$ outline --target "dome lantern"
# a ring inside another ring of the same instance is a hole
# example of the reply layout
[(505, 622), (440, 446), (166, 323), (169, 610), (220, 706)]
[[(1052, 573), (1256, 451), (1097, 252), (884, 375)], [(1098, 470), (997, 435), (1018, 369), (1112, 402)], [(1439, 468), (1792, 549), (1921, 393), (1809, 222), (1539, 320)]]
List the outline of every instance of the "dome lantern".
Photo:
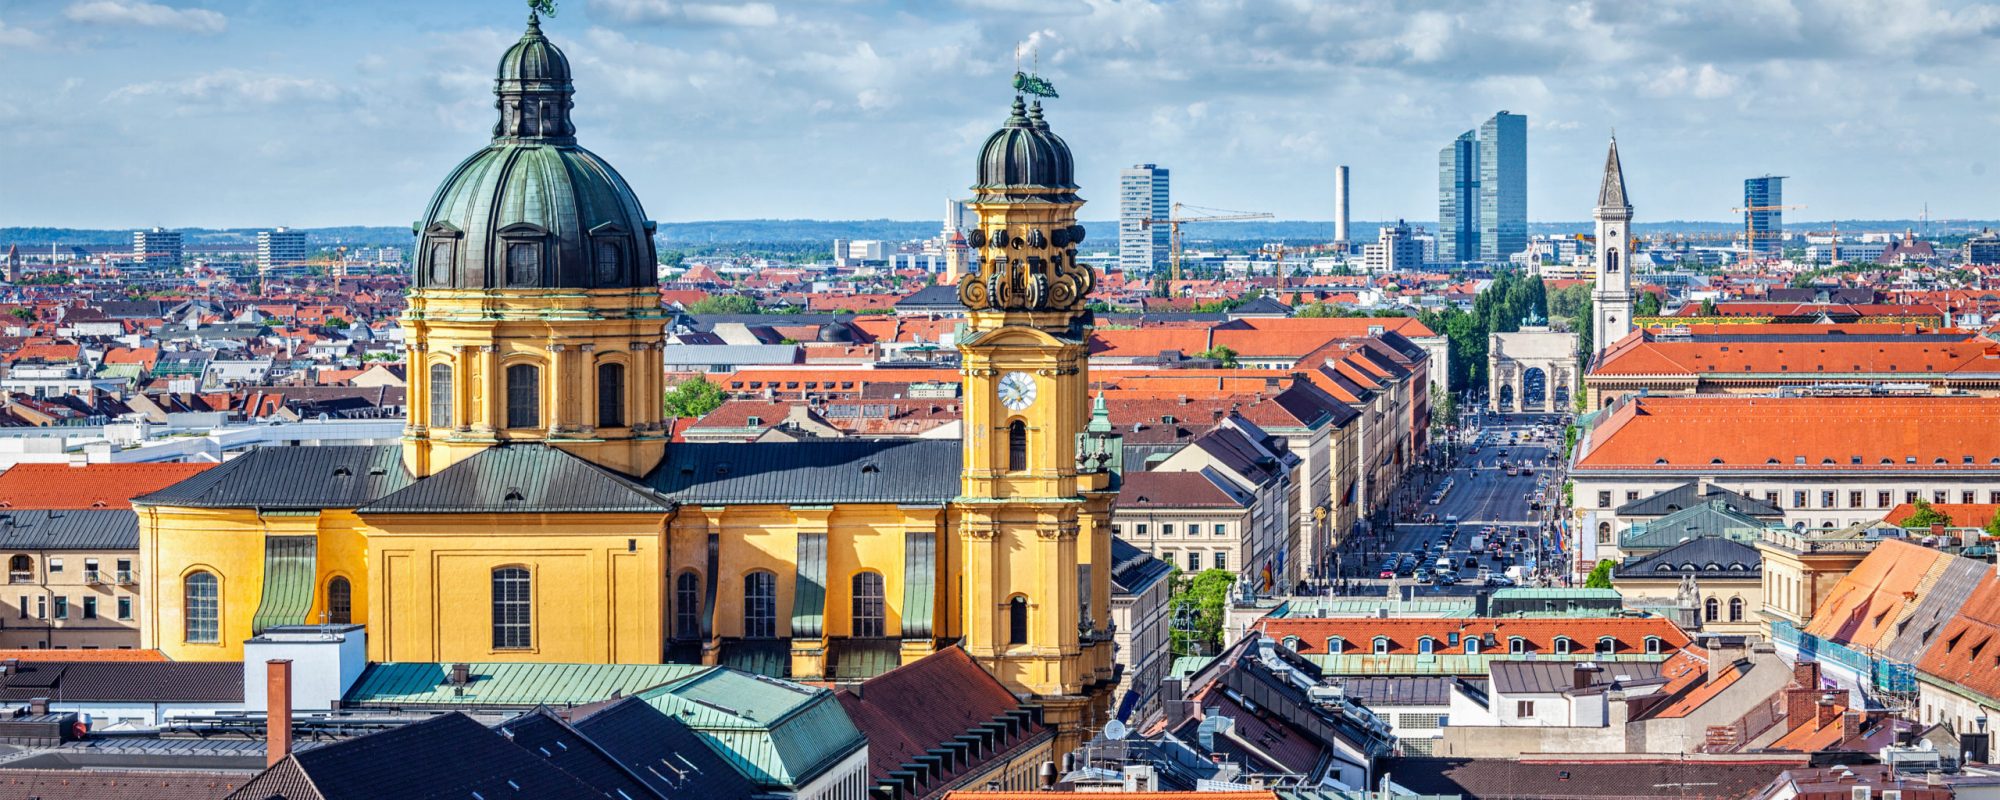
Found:
[(542, 34), (539, 15), (531, 12), (525, 32), (500, 58), (494, 85), (498, 115), (491, 144), (463, 161), (438, 188), (417, 228), (416, 288), (457, 289), (638, 289), (656, 286), (656, 253), (652, 237), (654, 230), (634, 192), (606, 161), (578, 145), (570, 114), (574, 92), (567, 56)]

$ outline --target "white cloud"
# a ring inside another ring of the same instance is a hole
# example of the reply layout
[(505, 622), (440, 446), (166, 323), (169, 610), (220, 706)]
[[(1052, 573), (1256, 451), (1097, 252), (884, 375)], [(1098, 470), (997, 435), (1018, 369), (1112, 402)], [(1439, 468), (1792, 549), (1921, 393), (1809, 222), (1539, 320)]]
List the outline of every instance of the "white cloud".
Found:
[(4, 21), (0, 21), (0, 47), (31, 47), (41, 44), (43, 40), (40, 35), (30, 30), (8, 26)]
[(86, 0), (69, 5), (64, 14), (71, 21), (87, 24), (115, 25), (170, 29), (199, 34), (219, 34), (227, 28), (227, 19), (223, 14), (207, 9), (178, 9), (161, 4), (144, 2), (140, 0)]
[(1731, 95), (1737, 90), (1738, 81), (1736, 77), (1719, 71), (1711, 64), (1703, 64), (1697, 69), (1690, 70), (1686, 65), (1679, 65), (1659, 74), (1647, 83), (1646, 88), (1648, 92), (1657, 96), (1684, 96), (1702, 99), (1713, 99)]
[(745, 27), (767, 27), (777, 24), (779, 16), (775, 7), (768, 3), (754, 2), (733, 5), (713, 4), (691, 4), (684, 7), (683, 12), (689, 21), (706, 24)]
[(593, 0), (592, 8), (618, 20), (631, 23), (653, 24), (683, 22), (691, 24), (736, 27), (767, 27), (776, 25), (781, 19), (775, 6), (767, 2), (726, 3), (686, 3), (677, 5), (669, 0)]
[(159, 81), (128, 85), (111, 92), (110, 99), (130, 101), (152, 98), (176, 99), (227, 106), (240, 106), (334, 100), (342, 94), (340, 87), (326, 81), (285, 75), (251, 73), (239, 70), (228, 69), (181, 80)]
[(675, 5), (667, 0), (592, 0), (592, 11), (601, 11), (613, 18), (627, 22), (639, 23), (672, 21), (677, 18)]

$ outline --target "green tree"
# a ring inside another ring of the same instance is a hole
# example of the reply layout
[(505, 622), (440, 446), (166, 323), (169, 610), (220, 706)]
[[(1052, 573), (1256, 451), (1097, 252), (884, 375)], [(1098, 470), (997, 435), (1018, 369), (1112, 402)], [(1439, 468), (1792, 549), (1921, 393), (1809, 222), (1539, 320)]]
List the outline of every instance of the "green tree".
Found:
[(1702, 316), (1715, 316), (1717, 313), (1717, 306), (1713, 299), (1704, 299), (1700, 307)]
[(1187, 624), (1176, 624), (1172, 631), (1172, 652), (1176, 655), (1205, 655), (1220, 650), (1229, 594), (1237, 578), (1236, 573), (1219, 569), (1207, 569), (1183, 580), (1176, 580), (1176, 590), (1168, 603), (1175, 620)]
[(697, 376), (676, 386), (664, 394), (665, 412), (670, 416), (680, 418), (699, 418), (723, 404), (727, 398), (721, 389), (702, 376)]
[(17, 307), (9, 311), (11, 316), (15, 317), (24, 321), (32, 321), (36, 319), (35, 313), (32, 309), (25, 307)]
[(1600, 560), (1586, 578), (1585, 587), (1595, 589), (1606, 589), (1613, 588), (1610, 575), (1615, 564), (1611, 559)]
[(338, 317), (329, 317), (326, 321), (326, 327), (338, 330), (343, 330), (348, 328), (352, 325), (346, 319)]
[(1648, 291), (1641, 294), (1635, 304), (1634, 313), (1638, 316), (1657, 316), (1661, 314), (1662, 308), (1662, 300), (1657, 293)]
[(737, 295), (721, 295), (706, 297), (687, 306), (687, 313), (698, 315), (739, 315), (756, 313), (757, 309), (755, 302), (749, 296)]
[(1224, 345), (1218, 345), (1196, 355), (1200, 357), (1215, 360), (1221, 368), (1233, 368), (1239, 367), (1236, 351)]
[(1982, 527), (1988, 536), (1996, 537), (2000, 537), (2000, 514), (1996, 514), (1985, 523)]
[(1935, 524), (1950, 526), (1954, 525), (1952, 518), (1947, 514), (1936, 509), (1926, 500), (1918, 497), (1913, 504), (1914, 510), (1912, 514), (1900, 523), (1901, 527), (1909, 529), (1928, 529)]

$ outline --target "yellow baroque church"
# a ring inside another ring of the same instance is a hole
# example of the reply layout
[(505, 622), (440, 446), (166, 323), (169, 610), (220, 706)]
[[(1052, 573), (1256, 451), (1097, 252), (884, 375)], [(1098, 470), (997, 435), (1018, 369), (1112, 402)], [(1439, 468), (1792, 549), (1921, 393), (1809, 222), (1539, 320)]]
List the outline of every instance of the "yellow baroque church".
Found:
[(981, 268), (958, 284), (970, 318), (962, 340), (964, 440), (669, 445), (662, 408), (664, 315), (657, 294), (653, 225), (618, 172), (575, 140), (569, 63), (531, 15), (526, 33), (499, 62), (494, 139), (448, 175), (418, 223), (414, 281), (403, 320), (411, 368), (410, 419), (400, 446), (262, 448), (135, 502), (140, 522), (143, 644), (178, 660), (240, 660), (245, 640), (272, 626), (341, 622), (364, 626), (371, 662), (713, 663), (804, 680), (861, 680), (955, 642), (1014, 691), (1041, 704), (1067, 747), (1104, 716), (1113, 681), (1108, 513), (1117, 480), (1119, 441), (1088, 403), (1086, 300), (1094, 275), (1074, 258), (1082, 237), (1070, 149), (1021, 96), (979, 154), (974, 204), (981, 222), (970, 238)]

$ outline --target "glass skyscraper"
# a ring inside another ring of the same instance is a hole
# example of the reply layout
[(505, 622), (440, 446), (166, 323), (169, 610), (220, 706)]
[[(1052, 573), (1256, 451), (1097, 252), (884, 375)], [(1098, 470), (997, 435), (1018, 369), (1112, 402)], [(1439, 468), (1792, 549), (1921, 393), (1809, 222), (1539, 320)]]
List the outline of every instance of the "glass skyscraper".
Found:
[(1744, 186), (1745, 242), (1752, 255), (1759, 258), (1775, 258), (1782, 255), (1783, 240), (1782, 207), (1782, 183), (1784, 176), (1767, 176), (1745, 179)]
[(1441, 150), (1439, 156), (1439, 226), (1437, 242), (1437, 259), (1445, 264), (1473, 260), (1479, 252), (1479, 232), (1475, 214), (1479, 182), (1477, 168), (1477, 143), (1474, 132), (1466, 131)]
[(1170, 214), (1169, 170), (1152, 164), (1140, 164), (1122, 171), (1120, 176), (1118, 249), (1120, 268), (1128, 274), (1144, 274), (1165, 263), (1169, 257), (1170, 226), (1163, 223), (1144, 225), (1146, 219), (1167, 219)]
[(1464, 132), (1439, 153), (1439, 224), (1438, 259), (1447, 263), (1477, 261), (1499, 264), (1527, 248), (1526, 203), (1526, 117), (1503, 111), (1484, 122), (1477, 130)]

